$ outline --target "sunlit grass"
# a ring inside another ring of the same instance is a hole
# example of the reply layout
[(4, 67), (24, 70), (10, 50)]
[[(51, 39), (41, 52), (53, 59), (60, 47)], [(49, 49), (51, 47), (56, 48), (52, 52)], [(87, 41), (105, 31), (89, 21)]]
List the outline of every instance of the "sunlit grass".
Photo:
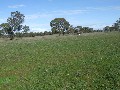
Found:
[(10, 41), (6, 41), (8, 42), (2, 41), (0, 44), (1, 49), (0, 50), (0, 86), (1, 90), (7, 90), (5, 89), (16, 90), (69, 90), (119, 90), (120, 88), (120, 33), (112, 32), (114, 33), (89, 34), (89, 35), (73, 36), (48, 37), (29, 39), (21, 39)]

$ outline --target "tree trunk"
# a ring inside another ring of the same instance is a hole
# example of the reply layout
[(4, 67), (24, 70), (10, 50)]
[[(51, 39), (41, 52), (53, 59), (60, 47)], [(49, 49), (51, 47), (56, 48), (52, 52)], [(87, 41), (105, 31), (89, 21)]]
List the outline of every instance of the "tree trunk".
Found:
[(14, 34), (12, 35), (11, 33), (10, 38), (10, 40), (13, 40), (14, 38)]
[(10, 40), (13, 40), (14, 38), (14, 32), (12, 30), (10, 33)]
[(59, 29), (59, 35), (60, 37), (61, 32)]

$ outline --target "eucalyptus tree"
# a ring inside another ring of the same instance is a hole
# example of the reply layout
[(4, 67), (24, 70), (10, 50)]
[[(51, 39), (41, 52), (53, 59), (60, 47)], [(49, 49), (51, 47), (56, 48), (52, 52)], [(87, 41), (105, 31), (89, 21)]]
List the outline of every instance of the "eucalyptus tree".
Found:
[(22, 25), (21, 25), (24, 21), (24, 16), (25, 18), (24, 14), (19, 13), (21, 12), (16, 11), (15, 12), (11, 12), (11, 16), (7, 19), (7, 21), (9, 25), (9, 27), (7, 31), (10, 36), (10, 40), (12, 40), (14, 37), (14, 33), (15, 31), (19, 31), (22, 30)]
[[(67, 31), (70, 25), (68, 21), (65, 20), (67, 19), (61, 18), (56, 18), (50, 22), (50, 25), (52, 29), (51, 30), (55, 30), (56, 28), (56, 33), (58, 30), (59, 33), (59, 37), (62, 32), (63, 36), (66, 30)], [(53, 28), (54, 28), (55, 29), (53, 29)], [(52, 32), (53, 32), (54, 31), (52, 31)]]

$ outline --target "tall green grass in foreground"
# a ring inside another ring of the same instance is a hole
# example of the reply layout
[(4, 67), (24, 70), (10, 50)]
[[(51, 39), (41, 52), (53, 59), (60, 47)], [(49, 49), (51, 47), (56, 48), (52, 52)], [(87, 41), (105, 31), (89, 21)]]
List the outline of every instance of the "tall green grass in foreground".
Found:
[(45, 37), (41, 39), (31, 40), (17, 40), (4, 42), (0, 42), (0, 90), (120, 90), (120, 33), (118, 33), (112, 32), (114, 33), (93, 34), (77, 36), (69, 36), (59, 37), (53, 38)]

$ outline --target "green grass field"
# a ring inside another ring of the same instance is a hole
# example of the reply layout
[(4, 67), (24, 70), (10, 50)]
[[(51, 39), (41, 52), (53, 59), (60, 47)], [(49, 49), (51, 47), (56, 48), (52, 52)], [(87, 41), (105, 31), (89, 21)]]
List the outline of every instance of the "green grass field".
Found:
[(116, 32), (111, 32), (113, 33), (97, 33), (85, 34), (78, 36), (77, 35), (73, 36), (50, 36), (38, 37), (30, 38), (16, 39), (12, 41), (10, 41), (6, 39), (5, 40), (1, 39), (0, 42), (0, 90), (120, 90), (120, 33)]

